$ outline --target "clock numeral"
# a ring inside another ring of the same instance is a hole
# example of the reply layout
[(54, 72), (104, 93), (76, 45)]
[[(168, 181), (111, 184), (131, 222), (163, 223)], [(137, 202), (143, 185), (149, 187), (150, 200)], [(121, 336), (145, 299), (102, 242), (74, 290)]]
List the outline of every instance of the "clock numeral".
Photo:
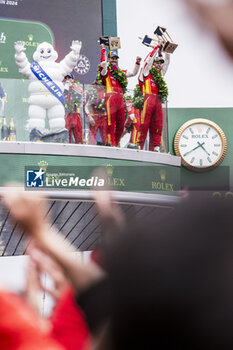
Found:
[(192, 128), (189, 128), (189, 129), (192, 135), (193, 133), (194, 135), (194, 132)]
[(209, 128), (211, 127), (209, 127), (206, 132), (207, 135), (211, 129)]
[(180, 147), (187, 147), (187, 145), (185, 144), (181, 144)]
[(185, 135), (182, 136), (182, 137), (188, 140), (189, 138)]
[(209, 156), (208, 158), (207, 156), (207, 160), (208, 160), (210, 164), (212, 161)]
[(220, 147), (220, 144), (214, 144), (214, 147)]
[(220, 155), (219, 154), (213, 151), (212, 154), (216, 156)]
[(217, 133), (216, 135), (215, 135), (211, 138), (214, 139), (218, 137)]
[(201, 158), (199, 161), (200, 166), (203, 166), (203, 160)]
[(192, 163), (193, 163), (195, 159), (195, 157), (192, 157), (191, 161), (189, 162)]

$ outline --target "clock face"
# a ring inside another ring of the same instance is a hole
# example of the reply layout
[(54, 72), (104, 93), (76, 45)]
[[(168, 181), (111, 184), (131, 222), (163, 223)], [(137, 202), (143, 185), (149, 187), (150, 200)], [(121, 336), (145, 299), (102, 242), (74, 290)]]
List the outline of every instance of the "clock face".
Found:
[(227, 146), (226, 138), (223, 132), (218, 125), (209, 120), (203, 119), (194, 119), (185, 123), (178, 131), (175, 137), (174, 144), (175, 154), (181, 156), (182, 164), (192, 170), (197, 171), (207, 171), (220, 164), (226, 154)]

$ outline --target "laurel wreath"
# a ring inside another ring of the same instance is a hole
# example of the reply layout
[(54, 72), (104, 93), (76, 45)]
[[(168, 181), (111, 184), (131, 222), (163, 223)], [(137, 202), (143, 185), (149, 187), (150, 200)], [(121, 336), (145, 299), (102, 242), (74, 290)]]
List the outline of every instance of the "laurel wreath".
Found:
[[(164, 103), (167, 101), (168, 95), (168, 90), (167, 85), (161, 74), (157, 71), (156, 67), (152, 67), (150, 70), (150, 72), (154, 81), (155, 81), (158, 87), (158, 94), (161, 102)], [(142, 110), (143, 108), (144, 100), (144, 96), (141, 91), (140, 88), (139, 84), (137, 84), (134, 90), (133, 103), (133, 107), (137, 109)]]
[[(125, 73), (118, 67), (115, 65), (111, 65), (113, 64), (109, 63), (108, 66), (110, 72), (115, 79), (120, 83), (123, 93), (124, 94), (127, 90), (128, 80)], [(100, 71), (100, 65), (98, 65), (98, 71)]]
[(164, 103), (167, 101), (168, 95), (168, 90), (167, 85), (164, 79), (163, 78), (162, 74), (157, 71), (156, 67), (152, 67), (150, 70), (150, 72), (154, 81), (155, 81), (158, 87), (158, 91), (159, 97), (162, 103)]

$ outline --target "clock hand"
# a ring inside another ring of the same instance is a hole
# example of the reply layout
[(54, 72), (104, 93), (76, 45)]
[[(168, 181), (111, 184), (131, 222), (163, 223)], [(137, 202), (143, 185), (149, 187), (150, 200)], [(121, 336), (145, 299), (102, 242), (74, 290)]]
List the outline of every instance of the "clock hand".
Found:
[(197, 146), (191, 150), (185, 153), (183, 156), (185, 156), (189, 154), (198, 148), (203, 146), (204, 142), (201, 144), (198, 142), (199, 143), (198, 146)]
[(200, 144), (200, 142), (198, 142), (198, 143), (203, 150), (209, 155), (210, 155), (203, 145), (205, 143)]

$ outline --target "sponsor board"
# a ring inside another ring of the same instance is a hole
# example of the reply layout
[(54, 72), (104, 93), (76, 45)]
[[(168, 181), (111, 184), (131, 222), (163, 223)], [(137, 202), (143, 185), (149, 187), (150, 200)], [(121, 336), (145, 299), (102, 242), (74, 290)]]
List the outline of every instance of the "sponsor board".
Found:
[(92, 189), (105, 190), (110, 188), (114, 190), (126, 191), (160, 193), (165, 192), (173, 193), (180, 190), (180, 175), (179, 168), (173, 168), (172, 170), (166, 166), (158, 166), (154, 167), (150, 166), (139, 166), (134, 169), (136, 167), (128, 166), (113, 166), (111, 163), (101, 168), (101, 174), (99, 168), (90, 166), (70, 167), (49, 166), (47, 162), (41, 162), (38, 168), (32, 167), (26, 167), (25, 170), (26, 174), (25, 179), (25, 188), (31, 190), (41, 188), (49, 190), (52, 189)]
[(14, 42), (19, 41), (23, 41), (25, 48), (25, 53), (27, 57), (29, 62), (33, 62), (33, 54), (40, 43), (44, 41), (48, 42), (54, 46), (54, 39), (53, 34), (51, 30), (48, 26), (44, 24), (39, 22), (35, 22), (24, 20), (19, 20), (4, 18), (0, 18), (0, 48), (4, 48), (1, 53), (0, 78), (22, 79), (22, 74), (19, 73), (18, 68), (15, 62), (15, 57)]

